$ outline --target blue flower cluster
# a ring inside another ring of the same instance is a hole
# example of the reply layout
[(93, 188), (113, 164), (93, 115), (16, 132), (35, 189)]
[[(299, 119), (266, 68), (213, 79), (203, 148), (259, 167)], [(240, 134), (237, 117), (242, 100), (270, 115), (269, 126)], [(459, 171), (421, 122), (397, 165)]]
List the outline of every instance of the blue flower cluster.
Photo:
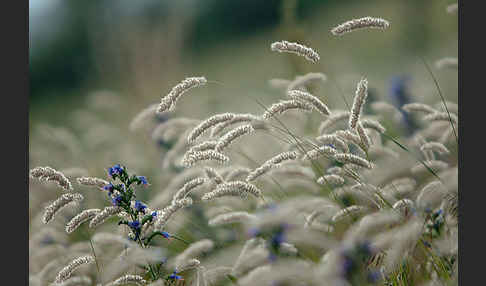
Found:
[(402, 106), (411, 102), (411, 98), (409, 92), (408, 85), (411, 80), (410, 76), (405, 75), (403, 76), (393, 76), (390, 80), (389, 95), (392, 101), (395, 106), (401, 113), (403, 117), (403, 122), (405, 126), (406, 130), (409, 135), (413, 133), (414, 130), (417, 126), (416, 122), (414, 121), (410, 114), (409, 114), (402, 109)]
[(276, 260), (280, 254), (280, 250), (282, 243), (286, 242), (286, 232), (290, 227), (287, 223), (283, 223), (264, 231), (257, 228), (250, 228), (248, 231), (248, 235), (251, 237), (259, 237), (268, 238), (268, 243), (267, 241), (268, 248), (270, 252), (268, 257), (271, 262), (277, 261)]
[(102, 188), (107, 191), (112, 204), (124, 208), (125, 212), (129, 214), (133, 219), (133, 221), (120, 221), (119, 224), (125, 224), (132, 229), (134, 236), (134, 240), (138, 240), (140, 235), (142, 225), (147, 222), (152, 220), (156, 215), (151, 214), (145, 217), (140, 221), (136, 219), (139, 213), (145, 214), (147, 206), (138, 200), (135, 201), (133, 209), (132, 206), (132, 202), (135, 197), (135, 193), (131, 186), (132, 184), (143, 185), (147, 185), (149, 184), (145, 176), (138, 176), (134, 175), (130, 176), (127, 171), (126, 167), (117, 164), (107, 169), (107, 173), (111, 179), (121, 181), (120, 185), (110, 182)]
[[(364, 241), (357, 244), (350, 248), (344, 248), (340, 254), (342, 259), (341, 270), (342, 277), (351, 282), (356, 280), (360, 281), (365, 280), (370, 283), (374, 283), (378, 282), (381, 278), (381, 272), (376, 270), (364, 271), (366, 272), (361, 271), (366, 265), (370, 259), (373, 255), (377, 254), (368, 241)], [(362, 273), (366, 273), (366, 277), (363, 277), (356, 279), (358, 275), (362, 275)]]

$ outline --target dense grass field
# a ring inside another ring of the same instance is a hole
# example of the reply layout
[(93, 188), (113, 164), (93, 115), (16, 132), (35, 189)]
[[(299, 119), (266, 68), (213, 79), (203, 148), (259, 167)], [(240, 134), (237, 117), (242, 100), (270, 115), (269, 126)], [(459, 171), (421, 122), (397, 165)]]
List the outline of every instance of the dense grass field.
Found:
[[(175, 42), (159, 44), (149, 33), (139, 39), (146, 45), (126, 44), (116, 60), (100, 56), (100, 67), (114, 72), (85, 87), (69, 91), (71, 97), (53, 92), (30, 105), (29, 126), (29, 285), (433, 285), (458, 285), (458, 157), (457, 10), (439, 0), (424, 6), (427, 21), (415, 27), (406, 1), (377, 1), (372, 5), (359, 2), (319, 12), (304, 21), (292, 21), (292, 6), (280, 26), (218, 44), (199, 54), (178, 52), (175, 34), (168, 33)], [(138, 32), (127, 30), (127, 34), (133, 38)]]

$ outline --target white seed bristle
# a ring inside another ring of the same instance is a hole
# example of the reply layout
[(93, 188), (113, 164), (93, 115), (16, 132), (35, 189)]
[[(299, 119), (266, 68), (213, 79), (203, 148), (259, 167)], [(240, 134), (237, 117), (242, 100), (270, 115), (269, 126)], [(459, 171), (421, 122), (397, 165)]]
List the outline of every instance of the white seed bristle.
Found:
[(123, 211), (123, 208), (116, 206), (108, 206), (110, 207), (105, 207), (102, 211), (95, 215), (95, 217), (90, 221), (89, 228), (93, 228), (101, 224), (107, 219), (112, 216), (116, 215), (122, 211)]
[(421, 103), (410, 103), (402, 106), (402, 109), (409, 113), (416, 112), (422, 112), (426, 114), (434, 113), (438, 111), (428, 105)]
[(356, 93), (353, 103), (350, 116), (348, 125), (350, 129), (352, 129), (356, 128), (357, 123), (360, 118), (366, 99), (368, 95), (367, 87), (368, 85), (368, 81), (364, 78), (362, 79), (361, 79), (357, 86)]
[(93, 177), (80, 177), (75, 179), (79, 182), (77, 183), (81, 185), (91, 186), (95, 186), (102, 190), (103, 190), (103, 187), (109, 184), (109, 182), (105, 180), (99, 178)]
[(216, 189), (203, 195), (202, 200), (204, 201), (208, 201), (219, 197), (231, 195), (229, 196), (240, 196), (245, 197), (249, 193), (257, 197), (262, 197), (262, 192), (255, 186), (246, 182), (240, 181), (231, 181), (233, 182), (228, 182), (218, 185)]
[(439, 153), (440, 154), (448, 154), (450, 153), (446, 146), (439, 142), (427, 142), (420, 147), (421, 151), (434, 151)]
[(65, 229), (67, 233), (71, 233), (75, 230), (83, 223), (91, 219), (98, 214), (101, 210), (99, 209), (88, 209), (83, 211), (71, 219), (66, 225)]
[(364, 167), (370, 169), (372, 168), (372, 164), (368, 161), (367, 160), (352, 154), (338, 153), (340, 154), (335, 154), (334, 157), (337, 160), (343, 163), (349, 163)]
[(336, 186), (342, 185), (346, 182), (345, 181), (341, 176), (334, 174), (330, 174), (332, 175), (327, 175), (318, 178), (317, 183), (324, 185), (328, 183), (334, 185), (338, 185)]
[(381, 18), (369, 17), (362, 17), (364, 18), (355, 19), (345, 22), (333, 28), (331, 31), (332, 34), (338, 36), (357, 30), (366, 28), (379, 29), (386, 29), (390, 25), (388, 21)]
[(265, 162), (259, 167), (249, 173), (246, 179), (247, 182), (255, 180), (258, 177), (264, 174), (272, 168), (274, 168), (279, 167), (281, 162), (291, 160), (296, 160), (298, 155), (298, 153), (294, 151), (289, 151), (291, 152), (284, 152), (277, 155), (271, 158)]
[(330, 115), (331, 112), (327, 106), (319, 99), (311, 94), (310, 93), (298, 90), (289, 90), (287, 94), (291, 98), (297, 100), (301, 100), (307, 102), (313, 106), (317, 111), (324, 115)]
[(242, 136), (247, 135), (253, 132), (254, 132), (254, 127), (253, 129), (252, 125), (247, 124), (236, 128), (228, 132), (223, 136), (221, 137), (215, 147), (215, 151), (217, 152), (221, 152), (225, 148), (231, 144), (234, 140)]
[(108, 283), (107, 286), (115, 286), (129, 284), (146, 285), (147, 283), (147, 281), (142, 277), (138, 275), (134, 275), (128, 274), (118, 278), (112, 282)]
[(159, 104), (152, 104), (137, 114), (132, 120), (129, 125), (129, 130), (131, 131), (135, 131), (143, 127), (146, 122), (151, 119), (155, 119), (157, 109)]
[(272, 104), (265, 112), (262, 117), (264, 118), (262, 119), (269, 119), (275, 115), (276, 114), (282, 114), (287, 111), (290, 110), (295, 109), (300, 110), (306, 112), (311, 112), (313, 108), (312, 105), (309, 104), (305, 102), (297, 100), (284, 100), (286, 101), (281, 101), (277, 103)]
[(189, 154), (185, 157), (184, 157), (182, 161), (182, 165), (186, 167), (190, 167), (196, 163), (202, 161), (210, 160), (215, 161), (221, 164), (227, 163), (229, 161), (229, 157), (219, 152), (212, 150), (207, 150), (205, 151), (197, 151)]
[(72, 273), (79, 267), (83, 265), (89, 264), (95, 261), (94, 257), (90, 256), (83, 256), (77, 258), (72, 261), (60, 271), (56, 277), (54, 282), (57, 283), (61, 283), (71, 277)]
[(320, 58), (319, 54), (312, 49), (304, 45), (293, 42), (283, 41), (279, 41), (281, 42), (275, 42), (271, 44), (271, 50), (274, 51), (282, 53), (282, 52), (293, 53), (304, 57), (308, 60), (314, 63), (318, 62)]
[(208, 225), (211, 226), (217, 226), (234, 223), (237, 222), (247, 222), (251, 220), (256, 219), (256, 215), (252, 215), (247, 212), (228, 212), (219, 215), (209, 220)]
[(156, 112), (161, 113), (165, 111), (169, 111), (174, 109), (177, 101), (182, 95), (190, 89), (206, 84), (207, 82), (206, 78), (202, 77), (190, 77), (185, 79), (177, 85), (173, 87), (169, 94), (162, 98), (161, 102), (157, 108)]
[(202, 178), (196, 178), (186, 183), (173, 197), (172, 203), (176, 203), (175, 202), (185, 198), (192, 190), (206, 182), (206, 179)]
[(286, 90), (292, 90), (301, 88), (306, 84), (312, 81), (326, 81), (327, 79), (326, 75), (322, 73), (312, 73), (312, 72), (301, 76), (297, 76), (294, 80), (287, 84), (286, 88), (288, 89)]
[(443, 69), (447, 68), (456, 69), (458, 68), (458, 59), (456, 58), (451, 57), (447, 57), (436, 61), (435, 64), (436, 68), (439, 69)]
[(68, 180), (64, 174), (50, 167), (46, 166), (47, 167), (37, 167), (30, 170), (29, 174), (31, 178), (36, 178), (42, 181), (49, 181), (56, 182), (58, 186), (62, 188), (67, 191), (72, 191), (73, 189), (71, 182)]
[(235, 113), (221, 113), (223, 114), (218, 114), (214, 115), (203, 121), (191, 131), (187, 138), (189, 143), (192, 143), (200, 136), (206, 131), (210, 128), (220, 123), (231, 120), (235, 117)]
[(54, 218), (55, 214), (59, 212), (62, 208), (66, 207), (69, 204), (76, 204), (83, 200), (84, 199), (82, 195), (78, 193), (66, 193), (50, 204), (45, 208), (45, 210), (44, 214), (42, 218), (43, 223), (47, 224), (48, 223)]

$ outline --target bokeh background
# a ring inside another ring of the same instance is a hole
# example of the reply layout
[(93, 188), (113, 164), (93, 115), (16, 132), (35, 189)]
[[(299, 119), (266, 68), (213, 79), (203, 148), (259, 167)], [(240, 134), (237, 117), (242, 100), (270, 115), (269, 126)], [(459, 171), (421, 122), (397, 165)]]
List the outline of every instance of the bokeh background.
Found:
[[(273, 96), (266, 82), (272, 78), (290, 78), (297, 72), (320, 71), (335, 77), (351, 99), (355, 84), (348, 79), (364, 74), (380, 95), (385, 96), (391, 75), (408, 74), (412, 77), (411, 88), (419, 88), (413, 83), (429, 78), (418, 56), (424, 57), (431, 63), (441, 57), (457, 55), (457, 17), (446, 13), (445, 6), (452, 1), (388, 0), (363, 1), (357, 0), (301, 0), (237, 1), (215, 0), (197, 1), (191, 0), (173, 1), (155, 0), (133, 1), (93, 1), (29, 0), (30, 90), (30, 124), (45, 120), (54, 124), (65, 124), (68, 116), (91, 94), (101, 90), (118, 94), (124, 106), (130, 106), (127, 117), (134, 114), (148, 103), (156, 101), (185, 76), (203, 75), (212, 80), (222, 82), (233, 90), (214, 84), (197, 94), (205, 104), (194, 109), (187, 101), (183, 106), (190, 108), (195, 115), (201, 115), (200, 108), (218, 109), (222, 106), (230, 108), (235, 98), (239, 99), (236, 106), (249, 103), (244, 94), (269, 98)], [(329, 31), (335, 25), (349, 19), (366, 15), (383, 17), (391, 22), (391, 27), (386, 33), (372, 32), (355, 33), (341, 37), (333, 37)], [(283, 39), (300, 41), (316, 49), (323, 59), (317, 67), (290, 56), (271, 53), (269, 46), (272, 42)], [(456, 72), (437, 74), (444, 89), (453, 89), (445, 96), (453, 96), (457, 87)], [(322, 92), (331, 100), (336, 97), (336, 90), (328, 83)], [(433, 90), (432, 81), (426, 81), (423, 88)]]

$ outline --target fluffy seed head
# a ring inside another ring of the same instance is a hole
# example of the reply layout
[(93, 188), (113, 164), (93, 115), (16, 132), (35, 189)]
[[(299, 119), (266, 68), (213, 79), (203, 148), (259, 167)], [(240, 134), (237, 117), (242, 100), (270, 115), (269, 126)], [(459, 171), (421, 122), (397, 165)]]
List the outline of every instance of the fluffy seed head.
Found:
[(205, 141), (196, 145), (192, 146), (187, 152), (188, 153), (192, 153), (198, 151), (200, 151), (213, 150), (216, 146), (218, 142), (219, 141), (213, 140), (215, 141)]
[(245, 197), (249, 193), (257, 197), (262, 197), (262, 192), (255, 186), (246, 182), (240, 181), (231, 181), (233, 182), (228, 182), (218, 185), (216, 189), (203, 195), (202, 200), (207, 201), (220, 197), (229, 195), (232, 196), (240, 196)]
[(182, 162), (183, 166), (188, 167), (190, 167), (196, 163), (202, 161), (210, 160), (215, 161), (221, 164), (227, 163), (229, 161), (229, 157), (219, 152), (212, 150), (208, 150), (204, 151), (198, 151), (188, 154), (188, 156), (184, 158), (183, 158)]
[(381, 18), (369, 17), (362, 17), (364, 18), (355, 19), (345, 22), (333, 28), (331, 31), (332, 35), (338, 36), (357, 30), (366, 28), (379, 29), (386, 29), (390, 25), (388, 21)]
[(244, 135), (251, 134), (254, 130), (254, 128), (249, 124), (241, 126), (240, 126), (228, 132), (223, 136), (220, 138), (216, 146), (215, 145), (215, 150), (216, 152), (220, 152), (225, 148), (231, 144), (234, 140)]
[(334, 174), (330, 174), (332, 175), (327, 175), (318, 178), (317, 183), (324, 185), (328, 183), (334, 185), (342, 185), (346, 182), (345, 181), (341, 176)]
[(234, 114), (234, 115), (233, 119), (223, 122), (218, 124), (212, 128), (210, 136), (214, 137), (223, 130), (227, 127), (237, 123), (244, 122), (257, 122), (261, 121), (261, 117), (251, 114), (246, 113), (248, 114)]
[(337, 136), (334, 134), (325, 134), (316, 138), (316, 140), (323, 144), (331, 144), (335, 146), (337, 148), (341, 149), (344, 153), (348, 153), (349, 152), (349, 148), (348, 145)]
[(109, 182), (105, 180), (99, 178), (93, 177), (80, 177), (76, 179), (78, 183), (78, 184), (83, 185), (90, 186), (94, 186), (99, 188), (103, 191), (103, 187), (109, 184)]
[(334, 157), (337, 160), (343, 163), (349, 163), (364, 167), (370, 169), (372, 168), (372, 164), (368, 161), (367, 160), (352, 154), (338, 153), (340, 154), (335, 154)]
[(196, 259), (189, 259), (176, 266), (176, 270), (175, 271), (179, 273), (187, 270), (196, 268), (200, 265), (200, 261)]
[(446, 112), (437, 112), (435, 113), (429, 114), (425, 116), (424, 116), (423, 120), (426, 121), (452, 121), (453, 124), (457, 124), (458, 120), (456, 115), (452, 113), (450, 113), (450, 120), (449, 118), (449, 114)]
[(207, 181), (203, 178), (196, 178), (186, 183), (173, 197), (172, 203), (176, 203), (175, 202), (185, 198), (188, 194), (191, 191), (195, 188), (201, 185)]
[(92, 281), (90, 277), (86, 276), (83, 276), (79, 277), (73, 277), (68, 279), (61, 283), (55, 286), (79, 286), (84, 285), (89, 286), (87, 285), (92, 285)]
[(248, 175), (246, 179), (247, 182), (254, 180), (258, 177), (262, 175), (272, 168), (279, 167), (281, 162), (291, 160), (296, 160), (298, 155), (298, 153), (294, 151), (289, 151), (291, 152), (284, 152), (277, 155), (268, 160), (263, 164), (250, 173)]
[(192, 143), (207, 130), (212, 127), (224, 122), (229, 121), (236, 117), (234, 113), (221, 113), (223, 114), (218, 114), (214, 115), (203, 121), (193, 129), (190, 133), (187, 138), (189, 143)]
[(289, 90), (287, 94), (290, 98), (307, 102), (313, 106), (317, 111), (324, 115), (330, 115), (330, 112), (331, 113), (329, 109), (321, 100), (307, 92), (302, 91), (298, 90)]
[(238, 222), (246, 222), (250, 220), (256, 219), (256, 215), (252, 215), (247, 212), (227, 212), (229, 213), (225, 213), (218, 215), (210, 220), (209, 219), (208, 225), (213, 226), (217, 226)]
[(50, 167), (46, 166), (47, 167), (38, 167), (31, 169), (29, 173), (31, 178), (36, 178), (42, 181), (51, 181), (57, 183), (57, 185), (67, 191), (72, 191), (73, 189), (71, 182), (68, 180), (64, 174)]
[(152, 118), (155, 117), (156, 111), (158, 107), (158, 104), (152, 104), (137, 114), (130, 123), (129, 128), (130, 131), (135, 131), (143, 127), (146, 122)]
[(88, 209), (83, 211), (74, 217), (66, 224), (66, 228), (65, 229), (67, 233), (71, 233), (75, 230), (83, 223), (91, 219), (98, 214), (101, 210), (99, 209)]
[(368, 150), (371, 145), (371, 140), (369, 136), (363, 126), (360, 120), (357, 124), (356, 129), (357, 132), (361, 141), (362, 145), (366, 151), (367, 150)]
[(182, 95), (190, 89), (206, 84), (207, 82), (206, 78), (202, 77), (190, 77), (185, 79), (181, 82), (172, 88), (169, 94), (162, 98), (161, 102), (157, 108), (156, 112), (159, 113), (169, 110), (169, 111), (174, 109), (177, 101)]
[(271, 50), (274, 51), (282, 53), (282, 52), (293, 53), (304, 57), (308, 60), (314, 63), (316, 63), (319, 61), (320, 57), (314, 50), (301, 44), (286, 41), (282, 41), (280, 42), (275, 42), (271, 44)]
[[(195, 242), (189, 245), (185, 250), (175, 257), (175, 264), (178, 268), (185, 264), (190, 260), (194, 258), (199, 257), (201, 254), (206, 253), (210, 251), (214, 248), (214, 242), (211, 240), (207, 239), (203, 239)], [(176, 272), (182, 272), (182, 270), (180, 270)]]
[(360, 118), (364, 104), (368, 95), (367, 89), (368, 83), (368, 81), (364, 78), (362, 79), (361, 79), (357, 86), (356, 93), (353, 103), (350, 116), (348, 125), (350, 129), (352, 129), (356, 128), (357, 123)]
[(46, 223), (50, 222), (55, 215), (56, 213), (69, 204), (74, 203), (74, 204), (78, 203), (84, 199), (82, 195), (78, 193), (66, 193), (50, 204), (45, 208), (45, 210), (44, 214), (42, 218), (43, 223), (48, 224)]
[(123, 211), (123, 208), (116, 206), (108, 206), (110, 207), (105, 207), (101, 212), (97, 213), (94, 217), (90, 222), (89, 227), (93, 228), (101, 224), (108, 218), (112, 216), (116, 215), (122, 211)]
[(193, 201), (190, 197), (187, 197), (182, 199), (174, 201), (173, 202), (172, 204), (166, 207), (161, 211), (157, 213), (157, 219), (154, 224), (154, 228), (157, 230), (162, 230), (162, 229), (174, 213), (183, 208), (192, 205)]
[(318, 133), (323, 135), (325, 131), (332, 126), (338, 122), (342, 120), (347, 120), (350, 116), (350, 112), (348, 111), (333, 111), (331, 115), (324, 121), (320, 125)]
[(422, 151), (434, 151), (439, 153), (440, 154), (448, 154), (450, 153), (448, 149), (442, 143), (438, 142), (428, 142), (424, 144), (420, 147), (421, 152)]
[(318, 81), (316, 80), (323, 81), (323, 82), (327, 80), (327, 78), (325, 74), (321, 73), (308, 73), (302, 76), (297, 76), (294, 80), (287, 84), (287, 90), (294, 90), (304, 86), (306, 84), (312, 81)]
[(437, 112), (438, 111), (428, 105), (421, 103), (410, 103), (402, 106), (402, 109), (409, 113), (416, 112), (422, 112), (426, 114), (428, 114)]
[(458, 68), (458, 60), (457, 58), (449, 57), (445, 57), (447, 58), (443, 58), (435, 62), (435, 65), (437, 69), (443, 69), (447, 68), (456, 69)]
[(213, 182), (215, 184), (220, 184), (224, 182), (224, 180), (222, 176), (214, 169), (209, 167), (205, 167), (204, 170), (207, 178)]
[[(426, 160), (428, 161), (424, 161), (424, 162), (428, 167), (437, 172), (448, 168), (449, 164), (446, 162), (438, 160)], [(426, 168), (422, 163), (418, 163), (410, 169), (413, 174), (418, 174), (422, 173), (429, 172), (428, 168)]]
[(147, 283), (147, 281), (143, 279), (143, 277), (136, 275), (135, 275), (128, 274), (121, 277), (120, 277), (112, 282), (108, 283), (109, 286), (113, 286), (129, 284), (146, 285)]
[(380, 133), (385, 133), (386, 129), (386, 128), (381, 125), (378, 121), (370, 119), (363, 119), (360, 121), (364, 128), (372, 129), (375, 130)]
[(346, 208), (342, 209), (335, 214), (331, 219), (333, 222), (337, 222), (348, 216), (357, 215), (358, 215), (365, 211), (366, 209), (366, 207), (357, 205), (353, 205)]
[(60, 271), (56, 277), (54, 282), (57, 283), (61, 283), (70, 278), (73, 272), (79, 267), (83, 265), (89, 264), (95, 261), (93, 257), (91, 256), (83, 256), (77, 258), (72, 261)]
[(293, 109), (295, 109), (300, 110), (306, 112), (311, 112), (313, 108), (312, 105), (309, 104), (305, 102), (298, 100), (284, 100), (286, 101), (281, 101), (277, 103), (273, 104), (267, 109), (263, 115), (263, 119), (268, 119), (272, 117), (276, 114), (282, 114), (287, 111)]
[(323, 156), (328, 156), (332, 157), (333, 156), (337, 153), (336, 149), (333, 148), (329, 146), (321, 146), (321, 147), (313, 149), (307, 152), (306, 153), (303, 157), (303, 160), (315, 160)]
[(458, 11), (458, 3), (453, 3), (455, 4), (451, 4), (446, 7), (446, 9), (447, 13), (451, 13), (450, 14), (454, 13)]

